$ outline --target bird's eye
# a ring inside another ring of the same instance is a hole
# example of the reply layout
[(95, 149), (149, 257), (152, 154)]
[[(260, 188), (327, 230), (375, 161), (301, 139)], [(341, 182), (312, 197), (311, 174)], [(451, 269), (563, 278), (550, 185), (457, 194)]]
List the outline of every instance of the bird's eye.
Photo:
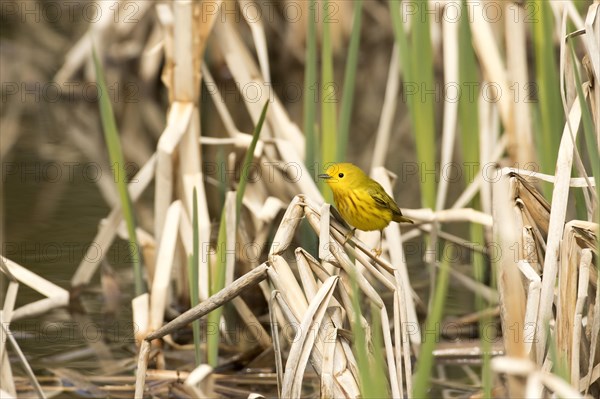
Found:
[(339, 178), (343, 178), (344, 176), (344, 174), (342, 173), (340, 173), (338, 174)]

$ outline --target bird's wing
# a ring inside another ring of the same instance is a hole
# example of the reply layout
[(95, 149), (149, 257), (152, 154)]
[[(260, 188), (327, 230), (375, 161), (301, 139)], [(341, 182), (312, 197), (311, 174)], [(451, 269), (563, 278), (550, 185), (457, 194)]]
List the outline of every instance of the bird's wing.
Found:
[(390, 209), (393, 214), (402, 215), (402, 214), (398, 206), (392, 198), (388, 195), (380, 184), (374, 181), (375, 184), (371, 187), (369, 187), (368, 192), (371, 197), (375, 202), (378, 207), (385, 209)]

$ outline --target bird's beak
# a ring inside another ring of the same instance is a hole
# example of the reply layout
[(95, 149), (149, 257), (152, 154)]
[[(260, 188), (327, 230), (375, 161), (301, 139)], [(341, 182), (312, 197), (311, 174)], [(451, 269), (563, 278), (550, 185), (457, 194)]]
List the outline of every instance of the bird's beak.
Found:
[(331, 179), (331, 176), (327, 174), (321, 174), (317, 176), (320, 178), (323, 179)]

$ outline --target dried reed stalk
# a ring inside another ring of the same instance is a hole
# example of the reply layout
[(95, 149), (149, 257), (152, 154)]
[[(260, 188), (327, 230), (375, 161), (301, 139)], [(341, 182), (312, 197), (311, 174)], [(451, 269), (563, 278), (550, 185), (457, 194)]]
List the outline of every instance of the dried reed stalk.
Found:
[[(548, 229), (548, 236), (544, 261), (544, 274), (542, 280), (542, 290), (537, 323), (538, 327), (536, 333), (536, 360), (538, 364), (542, 364), (545, 352), (545, 346), (547, 341), (546, 328), (551, 318), (554, 290), (557, 274), (560, 243), (566, 216), (566, 209), (568, 200), (570, 176), (573, 157), (573, 142), (568, 124), (564, 129), (559, 150), (556, 168), (556, 180), (553, 191), (552, 200)], [(573, 129), (573, 135), (576, 135), (581, 119), (581, 110), (579, 102), (575, 101), (569, 114), (568, 120)]]
[(5, 266), (0, 270), (5, 274), (8, 272), (19, 282), (26, 285), (46, 297), (45, 299), (39, 300), (20, 307), (12, 311), (12, 320), (39, 315), (57, 307), (67, 306), (69, 299), (69, 293), (64, 289), (30, 271), (24, 267), (0, 255), (0, 262)]
[[(522, 287), (521, 278), (515, 261), (511, 254), (511, 248), (518, 240), (515, 227), (514, 215), (507, 200), (507, 194), (510, 193), (508, 182), (505, 178), (493, 185), (494, 222), (494, 237), (499, 246), (500, 256), (496, 256), (496, 269), (498, 289), (500, 297), (501, 320), (504, 333), (513, 330), (514, 334), (504, 334), (503, 338), (506, 354), (511, 357), (518, 358), (525, 358), (525, 352), (523, 334), (523, 329), (525, 317), (525, 293)], [(509, 378), (509, 396), (514, 397), (522, 397), (524, 393), (522, 385), (515, 378)]]

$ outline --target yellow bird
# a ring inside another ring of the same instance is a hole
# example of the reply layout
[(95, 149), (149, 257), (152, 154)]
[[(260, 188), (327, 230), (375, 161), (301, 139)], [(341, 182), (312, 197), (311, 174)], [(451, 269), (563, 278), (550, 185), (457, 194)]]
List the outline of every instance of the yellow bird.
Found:
[[(379, 230), (381, 238), (384, 229), (391, 221), (398, 222), (413, 223), (412, 220), (402, 215), (401, 211), (391, 196), (387, 194), (381, 185), (366, 174), (358, 167), (350, 163), (337, 163), (329, 167), (324, 174), (319, 175), (320, 178), (325, 179), (333, 194), (336, 206), (342, 216), (354, 229), (346, 238), (350, 238), (356, 228), (365, 231), (372, 231)], [(381, 247), (374, 251), (378, 257), (381, 253)]]

